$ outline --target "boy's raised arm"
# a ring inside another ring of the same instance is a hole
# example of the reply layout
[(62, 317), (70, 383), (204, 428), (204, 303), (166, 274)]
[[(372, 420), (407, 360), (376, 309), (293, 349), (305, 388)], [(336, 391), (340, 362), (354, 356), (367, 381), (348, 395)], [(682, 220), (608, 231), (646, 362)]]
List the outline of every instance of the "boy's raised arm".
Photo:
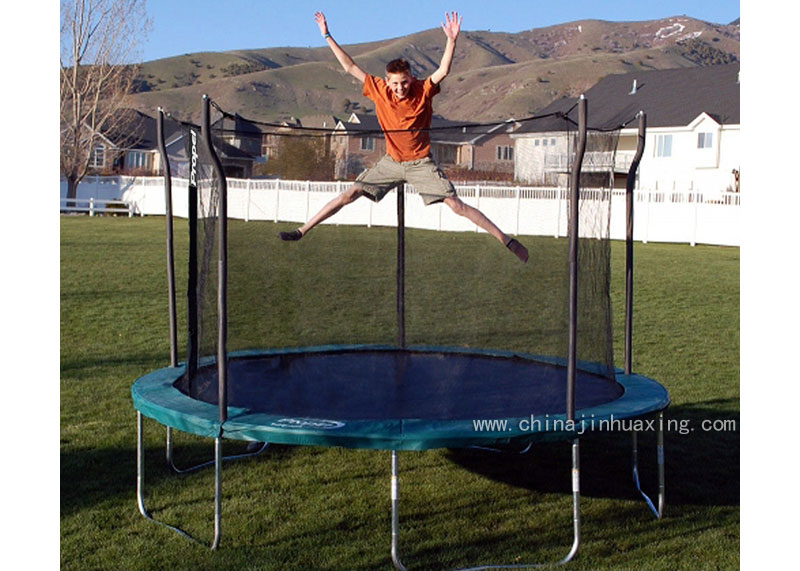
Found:
[(323, 36), (339, 62), (345, 71), (354, 77), (360, 82), (363, 83), (367, 75), (353, 60), (338, 44), (332, 37), (329, 32), (325, 16), (322, 12), (315, 12), (315, 18), (317, 23)]
[(438, 84), (449, 74), (458, 35), (459, 35), (462, 21), (457, 12), (452, 12), (452, 17), (450, 13), (446, 13), (446, 23), (442, 23), (442, 28), (447, 37), (447, 41), (444, 53), (439, 68), (429, 77), (433, 83)]

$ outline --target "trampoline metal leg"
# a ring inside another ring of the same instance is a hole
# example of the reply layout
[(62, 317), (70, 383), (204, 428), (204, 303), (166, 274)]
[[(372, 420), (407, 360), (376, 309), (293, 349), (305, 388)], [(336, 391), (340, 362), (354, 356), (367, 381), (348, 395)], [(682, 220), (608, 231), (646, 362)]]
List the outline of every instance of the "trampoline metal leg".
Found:
[[(554, 564), (559, 565), (565, 564), (572, 560), (578, 552), (581, 540), (580, 493), (580, 454), (579, 439), (574, 439), (572, 443), (572, 483), (573, 505), (573, 543), (566, 557)], [(391, 487), (392, 509), (392, 542), (391, 549), (392, 561), (396, 569), (400, 571), (406, 571), (405, 567), (400, 560), (399, 553), (398, 476), (398, 459), (397, 450), (392, 450), (392, 474)], [(492, 569), (518, 569), (527, 568), (550, 567), (553, 563), (537, 564), (488, 565), (463, 569), (460, 571), (478, 571)]]
[(664, 453), (663, 410), (658, 414), (657, 423), (657, 446), (658, 468), (658, 500), (657, 507), (646, 493), (642, 490), (639, 476), (638, 455), (638, 432), (632, 431), (632, 473), (635, 486), (646, 502), (656, 517), (660, 519), (663, 515), (665, 504), (665, 472)]
[(215, 440), (215, 528), (214, 538), (211, 549), (216, 550), (219, 546), (221, 538), (222, 495), (222, 463), (223, 459), (222, 452), (222, 440), (219, 436)]
[(573, 544), (569, 552), (565, 558), (558, 563), (564, 564), (572, 560), (577, 553), (580, 546), (581, 538), (580, 489), (580, 455), (579, 440), (576, 438), (572, 443), (572, 483), (573, 505)]
[(147, 509), (144, 498), (144, 450), (143, 427), (143, 415), (137, 411), (137, 502), (140, 513), (148, 520), (172, 530), (181, 535), (193, 541), (198, 542), (187, 533), (176, 527), (157, 520), (153, 518)]
[(144, 496), (144, 456), (143, 433), (143, 416), (141, 412), (137, 412), (137, 501), (139, 510), (142, 515), (148, 519), (152, 519), (145, 505)]
[[(137, 502), (140, 513), (148, 520), (172, 530), (181, 535), (197, 543), (201, 543), (184, 531), (176, 527), (154, 519), (146, 508), (144, 497), (144, 460), (143, 415), (137, 411)], [(224, 458), (222, 454), (222, 439), (218, 437), (215, 440), (215, 458), (212, 462), (215, 466), (215, 523), (214, 538), (210, 549), (214, 550), (219, 547), (221, 538), (222, 488), (222, 462)], [(168, 442), (171, 436), (168, 432)]]
[(573, 515), (573, 543), (570, 550), (564, 558), (556, 563), (522, 564), (494, 565), (488, 565), (463, 569), (460, 571), (481, 571), (491, 569), (516, 569), (549, 567), (566, 564), (574, 558), (578, 552), (581, 541), (580, 493), (580, 454), (579, 439), (572, 440), (572, 485), (573, 505), (572, 509)]
[(391, 463), (392, 468), (391, 483), (392, 524), (391, 549), (391, 557), (395, 568), (400, 571), (407, 571), (400, 559), (399, 552), (399, 488), (398, 475), (399, 471), (398, 460), (398, 454), (396, 450), (392, 450)]

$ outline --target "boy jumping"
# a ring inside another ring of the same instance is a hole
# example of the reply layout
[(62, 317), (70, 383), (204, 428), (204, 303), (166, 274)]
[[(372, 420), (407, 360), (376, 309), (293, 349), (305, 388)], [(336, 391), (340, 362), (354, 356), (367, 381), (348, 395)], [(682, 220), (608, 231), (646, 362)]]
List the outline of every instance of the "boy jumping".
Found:
[(456, 12), (446, 15), (446, 23), (441, 25), (448, 40), (439, 68), (425, 80), (421, 81), (411, 75), (408, 62), (400, 58), (387, 63), (385, 80), (365, 73), (330, 35), (324, 13), (317, 12), (315, 16), (321, 32), (344, 70), (363, 84), (363, 94), (376, 104), (376, 112), (386, 139), (387, 154), (372, 167), (361, 174), (350, 188), (329, 202), (303, 226), (293, 231), (279, 233), (280, 239), (288, 241), (299, 240), (317, 225), (360, 197), (366, 196), (377, 203), (393, 188), (405, 182), (415, 186), (427, 206), (442, 201), (457, 214), (465, 217), (495, 237), (523, 262), (527, 262), (528, 252), (524, 246), (504, 233), (480, 211), (464, 202), (457, 196), (453, 185), (430, 157), (430, 139), (429, 130), (433, 113), (432, 99), (440, 90), (440, 83), (449, 73), (461, 22)]

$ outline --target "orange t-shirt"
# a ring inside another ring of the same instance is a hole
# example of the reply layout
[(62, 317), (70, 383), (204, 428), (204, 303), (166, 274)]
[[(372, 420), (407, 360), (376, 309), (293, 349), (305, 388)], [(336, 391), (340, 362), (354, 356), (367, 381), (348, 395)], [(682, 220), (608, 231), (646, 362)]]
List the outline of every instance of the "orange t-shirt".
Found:
[[(407, 97), (398, 101), (384, 80), (368, 74), (364, 82), (363, 94), (376, 103), (376, 112), (381, 126), (385, 133), (388, 154), (397, 161), (409, 161), (428, 157), (430, 150), (430, 135), (428, 130), (433, 113), (432, 100), (433, 96), (440, 92), (440, 87), (429, 79), (423, 81), (413, 78)], [(412, 129), (407, 132), (390, 132), (399, 129)]]

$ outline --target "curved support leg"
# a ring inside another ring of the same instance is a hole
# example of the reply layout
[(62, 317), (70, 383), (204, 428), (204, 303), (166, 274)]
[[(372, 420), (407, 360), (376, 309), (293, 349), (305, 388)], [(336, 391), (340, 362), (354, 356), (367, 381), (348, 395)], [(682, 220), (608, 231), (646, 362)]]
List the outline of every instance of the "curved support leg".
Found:
[(513, 454), (522, 455), (526, 454), (531, 450), (533, 446), (533, 442), (530, 442), (523, 448), (519, 450), (515, 450), (509, 446), (503, 447), (497, 447), (481, 446), (477, 445), (469, 446), (470, 449), (479, 450), (488, 452), (502, 454)]
[(665, 504), (665, 470), (664, 455), (663, 410), (658, 414), (657, 425), (657, 445), (658, 467), (658, 502), (657, 507), (648, 495), (642, 490), (639, 477), (638, 456), (638, 434), (635, 430), (632, 434), (632, 473), (635, 486), (644, 499), (656, 518), (660, 519), (662, 517)]
[(573, 559), (577, 553), (580, 546), (581, 538), (580, 498), (580, 475), (579, 440), (575, 439), (572, 444), (572, 482), (573, 504), (573, 544), (571, 549), (565, 558), (558, 563), (563, 564), (567, 563)]
[[(580, 493), (580, 466), (579, 459), (580, 453), (579, 440), (575, 439), (572, 443), (572, 483), (573, 505), (573, 543), (570, 550), (566, 556), (555, 564), (558, 565), (565, 564), (572, 560), (578, 552), (581, 540)], [(392, 479), (391, 483), (392, 505), (392, 542), (391, 549), (392, 561), (396, 569), (400, 571), (406, 571), (406, 568), (400, 560), (399, 553), (398, 476), (398, 464), (397, 451), (392, 450)], [(536, 564), (488, 565), (463, 569), (460, 571), (479, 571), (491, 569), (516, 569), (546, 567), (554, 566), (554, 563)]]
[[(166, 459), (168, 464), (176, 473), (183, 474), (190, 473), (208, 467), (215, 465), (216, 459), (205, 462), (186, 468), (181, 468), (177, 466), (174, 460), (174, 450), (172, 436), (172, 428), (167, 426), (166, 439)], [(268, 448), (269, 443), (264, 442), (254, 451), (241, 454), (227, 456), (222, 458), (223, 461), (227, 461), (244, 459), (260, 455)]]
[(144, 496), (144, 455), (143, 432), (143, 416), (141, 412), (137, 412), (137, 501), (139, 510), (142, 515), (148, 519), (152, 519), (145, 505)]
[(170, 529), (187, 538), (198, 543), (192, 536), (178, 528), (159, 521), (153, 518), (147, 509), (144, 498), (144, 455), (143, 432), (143, 415), (137, 411), (137, 502), (140, 513), (147, 519), (152, 522)]
[[(154, 519), (146, 507), (144, 496), (144, 450), (143, 427), (143, 415), (137, 411), (137, 502), (140, 513), (147, 519), (152, 522), (172, 530), (180, 535), (197, 543), (202, 543), (184, 531), (179, 528)], [(222, 462), (224, 458), (222, 454), (222, 439), (218, 437), (215, 441), (215, 460), (207, 464), (215, 464), (215, 521), (214, 538), (210, 549), (214, 550), (219, 547), (221, 539), (222, 488)]]

